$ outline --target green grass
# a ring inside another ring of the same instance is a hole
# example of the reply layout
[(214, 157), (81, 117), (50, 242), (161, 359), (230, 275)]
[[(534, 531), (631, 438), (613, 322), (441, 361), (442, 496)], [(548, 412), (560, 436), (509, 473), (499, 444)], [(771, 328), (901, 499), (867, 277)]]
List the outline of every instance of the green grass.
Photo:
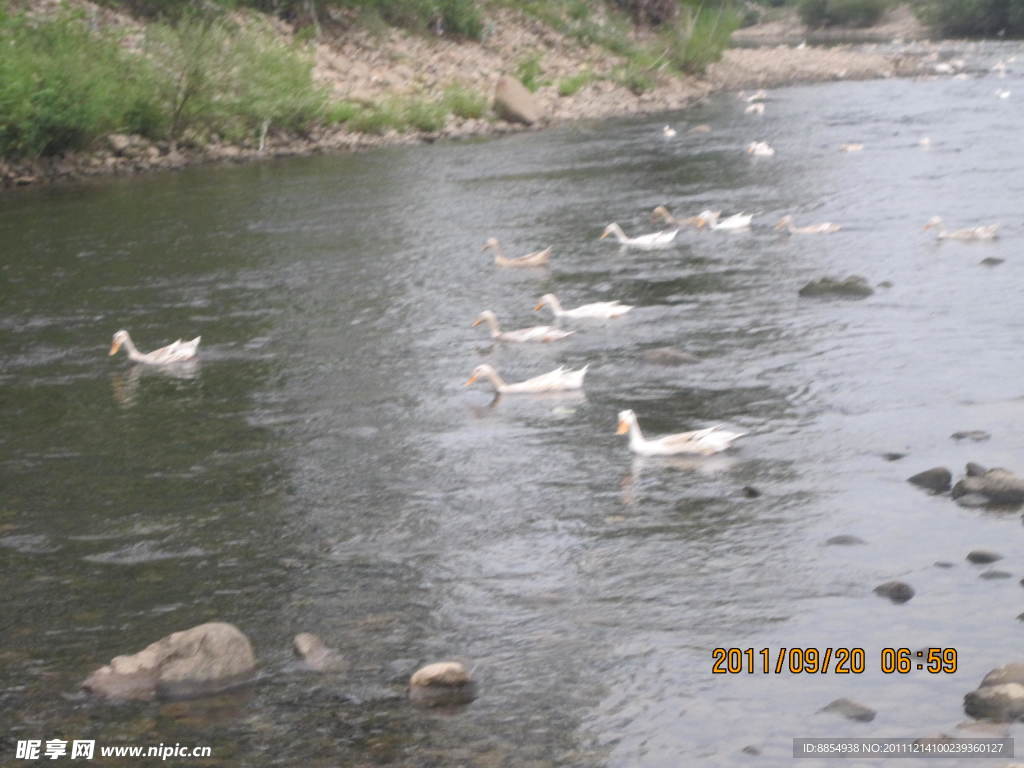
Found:
[(349, 121), (361, 112), (363, 108), (357, 102), (343, 101), (332, 102), (326, 105), (323, 112), (323, 122), (327, 125), (337, 125), (345, 123)]
[(465, 119), (481, 119), (487, 111), (488, 99), (484, 95), (458, 85), (453, 85), (446, 89), (443, 96), (443, 103), (448, 110), (457, 117)]
[(558, 84), (558, 92), (561, 97), (568, 97), (573, 95), (579, 91), (579, 90), (593, 81), (595, 77), (588, 69), (584, 71), (562, 80)]
[(448, 112), (443, 104), (422, 99), (410, 99), (400, 107), (404, 118), (404, 122), (408, 127), (420, 132), (434, 133), (439, 131), (444, 127)]
[(541, 79), (543, 73), (540, 62), (542, 56), (538, 53), (534, 53), (524, 57), (516, 64), (515, 75), (526, 88), (532, 92), (536, 92), (538, 88), (545, 84)]

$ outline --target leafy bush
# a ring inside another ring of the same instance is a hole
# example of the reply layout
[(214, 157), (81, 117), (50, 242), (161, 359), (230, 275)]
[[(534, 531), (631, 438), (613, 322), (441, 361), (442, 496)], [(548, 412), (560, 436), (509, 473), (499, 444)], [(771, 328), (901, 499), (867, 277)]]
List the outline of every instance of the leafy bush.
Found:
[(299, 131), (323, 116), (327, 94), (312, 81), (312, 57), (307, 53), (282, 42), (269, 30), (253, 26), (237, 27), (221, 17), (187, 15), (173, 25), (153, 24), (147, 30), (146, 52), (166, 76), (161, 89), (163, 105), (170, 118), (169, 136), (176, 139), (188, 131), (201, 140), (213, 133), (234, 141), (256, 134), (267, 121), (278, 130)]
[(810, 28), (833, 26), (865, 27), (876, 24), (888, 8), (888, 0), (801, 0), (798, 9), (802, 21)]
[(1014, 36), (1024, 35), (1024, 0), (924, 0), (915, 9), (920, 18), (943, 35), (960, 36), (983, 36), (1003, 33)]
[(518, 61), (515, 72), (516, 76), (529, 91), (534, 92), (543, 84), (540, 80), (542, 73), (540, 62), (541, 57), (540, 54), (531, 54)]
[(699, 73), (704, 71), (708, 65), (718, 60), (729, 41), (731, 34), (740, 26), (741, 18), (738, 13), (725, 6), (715, 8), (700, 6), (696, 11), (688, 9), (683, 13), (680, 21), (664, 33), (667, 45), (667, 55), (672, 65), (680, 71), (691, 73)]
[(488, 100), (484, 95), (457, 85), (452, 85), (443, 94), (443, 103), (448, 110), (458, 117), (465, 119), (479, 119), (486, 113)]
[(412, 99), (405, 103), (402, 112), (405, 124), (409, 127), (419, 131), (433, 133), (441, 130), (445, 126), (447, 112), (442, 104), (419, 99)]
[(0, 154), (8, 156), (35, 156), (82, 148), (98, 137), (111, 132), (139, 133), (152, 136), (162, 133), (166, 122), (155, 97), (156, 72), (147, 62), (135, 60), (123, 51), (114, 37), (92, 33), (81, 17), (66, 13), (45, 21), (32, 21), (21, 15), (8, 15), (0, 3)]

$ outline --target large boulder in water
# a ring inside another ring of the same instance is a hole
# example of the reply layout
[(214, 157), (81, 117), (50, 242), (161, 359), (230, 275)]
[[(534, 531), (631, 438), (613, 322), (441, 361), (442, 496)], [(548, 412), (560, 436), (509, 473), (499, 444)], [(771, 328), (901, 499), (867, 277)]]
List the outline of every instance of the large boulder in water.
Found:
[(908, 478), (908, 482), (936, 493), (942, 493), (950, 489), (952, 478), (952, 473), (947, 468), (941, 467), (935, 467), (916, 474)]
[[(1000, 504), (1013, 505), (1024, 503), (1024, 479), (1005, 469), (999, 468), (993, 468), (980, 475), (970, 473), (953, 487), (952, 492), (953, 499), (972, 494), (979, 494), (987, 499), (991, 504)], [(971, 468), (976, 473), (977, 469)]]
[(464, 665), (456, 661), (446, 661), (429, 664), (416, 671), (411, 677), (409, 683), (409, 696), (412, 701), (425, 706), (439, 706), (468, 703), (476, 697), (476, 687)]
[(236, 626), (222, 622), (211, 622), (172, 634), (131, 655), (115, 657), (109, 664), (94, 671), (82, 684), (83, 690), (110, 699), (149, 700), (156, 698), (186, 698), (215, 693), (247, 681), (255, 669), (255, 658), (250, 641)]
[(541, 111), (532, 93), (518, 80), (510, 76), (505, 75), (500, 77), (495, 88), (494, 101), (494, 111), (500, 116), (509, 121), (532, 125), (540, 121), (541, 117)]

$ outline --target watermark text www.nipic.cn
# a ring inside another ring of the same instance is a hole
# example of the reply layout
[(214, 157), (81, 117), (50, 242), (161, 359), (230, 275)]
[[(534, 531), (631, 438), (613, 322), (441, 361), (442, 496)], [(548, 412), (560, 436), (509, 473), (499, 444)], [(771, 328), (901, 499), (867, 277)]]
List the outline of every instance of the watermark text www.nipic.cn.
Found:
[(69, 758), (91, 760), (97, 755), (101, 757), (156, 758), (163, 760), (170, 758), (203, 758), (212, 756), (212, 749), (208, 746), (198, 746), (194, 747), (180, 744), (134, 745), (101, 746), (97, 749), (95, 740), (74, 740), (51, 739), (47, 740), (18, 740), (16, 748), (15, 758), (28, 760)]

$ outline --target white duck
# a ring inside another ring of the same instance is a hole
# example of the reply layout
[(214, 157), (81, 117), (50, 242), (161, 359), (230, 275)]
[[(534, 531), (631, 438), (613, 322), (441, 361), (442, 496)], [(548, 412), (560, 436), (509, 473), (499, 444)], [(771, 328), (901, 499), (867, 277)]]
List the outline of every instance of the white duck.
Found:
[(748, 144), (746, 151), (747, 153), (755, 156), (762, 156), (766, 157), (775, 155), (775, 151), (767, 142), (761, 141), (755, 141)]
[(714, 231), (739, 231), (749, 228), (753, 218), (753, 214), (739, 213), (720, 220), (720, 212), (704, 211), (696, 217), (703, 222), (698, 226), (706, 226)]
[(486, 322), (490, 330), (491, 338), (495, 340), (520, 343), (525, 342), (548, 342), (560, 340), (572, 335), (575, 331), (566, 331), (550, 326), (535, 326), (512, 331), (501, 331), (495, 313), (489, 310), (484, 310), (473, 323), (473, 328)]
[(793, 219), (792, 215), (786, 215), (781, 218), (774, 228), (776, 230), (784, 230), (791, 234), (827, 234), (836, 232), (840, 230), (842, 226), (828, 222), (797, 227), (793, 223)]
[(925, 230), (938, 228), (937, 239), (974, 240), (990, 240), (998, 237), (998, 224), (979, 226), (950, 231), (944, 230), (942, 219), (937, 216), (933, 216), (924, 227)]
[(497, 393), (504, 394), (527, 393), (539, 393), (578, 390), (582, 388), (584, 377), (589, 367), (589, 364), (578, 370), (569, 370), (562, 366), (552, 371), (521, 382), (510, 384), (504, 381), (493, 366), (486, 364), (481, 364), (475, 368), (464, 386), (469, 386), (482, 377), (489, 380)]
[(763, 102), (756, 102), (748, 105), (744, 110), (745, 114), (750, 114), (763, 115), (765, 111), (765, 106)]
[(629, 445), (631, 450), (638, 454), (648, 456), (684, 454), (697, 454), (710, 455), (727, 450), (734, 441), (745, 434), (726, 431), (717, 426), (690, 432), (673, 434), (650, 440), (644, 438), (639, 427), (635, 414), (631, 409), (619, 412), (617, 434), (629, 433)]
[(652, 222), (663, 221), (668, 225), (678, 229), (684, 226), (693, 226), (699, 228), (705, 224), (704, 217), (708, 215), (715, 216), (720, 215), (720, 212), (704, 211), (699, 215), (682, 219), (677, 218), (663, 205), (659, 205), (652, 211), (651, 218)]
[(131, 361), (152, 365), (163, 365), (188, 361), (196, 358), (201, 335), (187, 342), (179, 339), (171, 344), (147, 353), (141, 353), (135, 346), (127, 330), (119, 330), (113, 336), (109, 356), (115, 355), (123, 345)]
[(669, 125), (665, 125), (662, 130), (663, 135), (666, 139), (670, 139), (676, 137), (677, 131)]
[(746, 97), (743, 92), (740, 92), (739, 97), (749, 103), (752, 103), (762, 101), (767, 98), (767, 93), (763, 88)]
[(623, 304), (617, 301), (599, 302), (585, 304), (575, 308), (567, 310), (563, 308), (559, 300), (554, 294), (549, 293), (544, 295), (534, 309), (538, 311), (546, 305), (550, 307), (556, 318), (584, 318), (607, 319), (620, 317), (631, 310), (634, 306)]
[(858, 152), (864, 150), (864, 145), (861, 143), (843, 143), (839, 145), (839, 150), (843, 152)]
[(679, 232), (678, 228), (628, 238), (617, 223), (610, 223), (605, 229), (599, 239), (614, 235), (619, 243), (623, 246), (646, 250), (662, 248), (670, 246)]
[(495, 265), (502, 267), (532, 267), (543, 266), (549, 263), (552, 250), (550, 246), (543, 250), (530, 253), (523, 256), (511, 258), (506, 257), (499, 241), (492, 237), (487, 240), (482, 248), (483, 252), (490, 248), (495, 249)]

